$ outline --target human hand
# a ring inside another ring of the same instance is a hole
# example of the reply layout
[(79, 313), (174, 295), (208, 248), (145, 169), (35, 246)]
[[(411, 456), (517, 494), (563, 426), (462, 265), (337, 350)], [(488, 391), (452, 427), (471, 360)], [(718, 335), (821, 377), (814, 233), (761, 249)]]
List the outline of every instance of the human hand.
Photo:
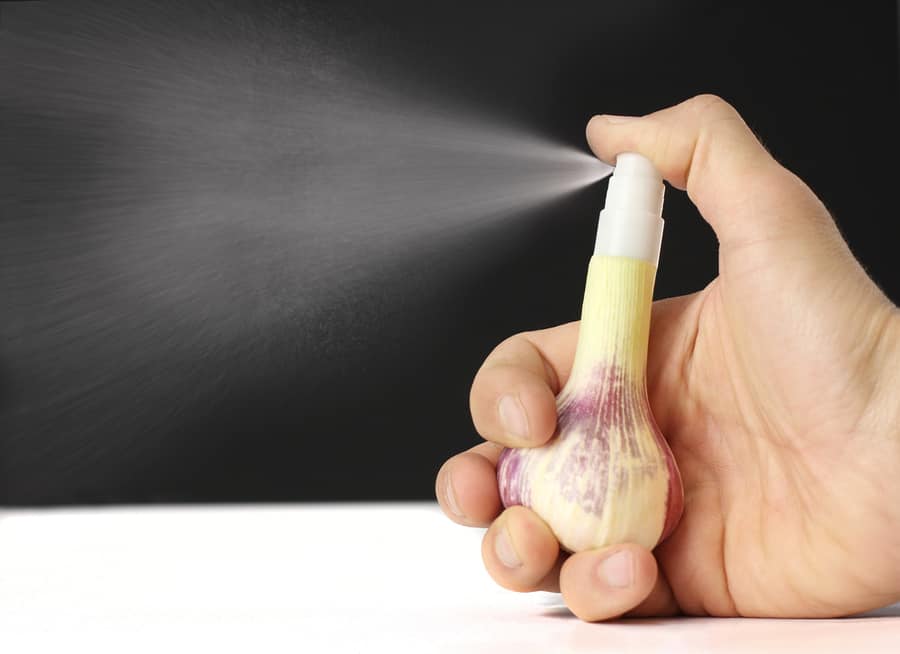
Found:
[(571, 555), (563, 554), (549, 527), (525, 507), (502, 508), (494, 469), (503, 446), (539, 446), (552, 437), (556, 424), (555, 396), (566, 382), (574, 356), (579, 323), (513, 336), (494, 349), (478, 372), (471, 390), (471, 409), (476, 429), (487, 441), (449, 459), (437, 474), (436, 493), (446, 514), (461, 525), (488, 527), (481, 550), (488, 573), (502, 586), (519, 591), (560, 591), (571, 610), (584, 620), (679, 613), (724, 616), (819, 617), (847, 615), (900, 601), (900, 312), (875, 286), (849, 251), (828, 212), (809, 188), (767, 153), (733, 108), (715, 96), (701, 96), (642, 118), (597, 116), (587, 126), (588, 141), (599, 158), (612, 163), (619, 152), (632, 151), (648, 156), (671, 185), (686, 191), (719, 239), (719, 274), (702, 292), (654, 303), (647, 374), (650, 405), (681, 469), (685, 493), (684, 514), (674, 533), (653, 551), (628, 543)]

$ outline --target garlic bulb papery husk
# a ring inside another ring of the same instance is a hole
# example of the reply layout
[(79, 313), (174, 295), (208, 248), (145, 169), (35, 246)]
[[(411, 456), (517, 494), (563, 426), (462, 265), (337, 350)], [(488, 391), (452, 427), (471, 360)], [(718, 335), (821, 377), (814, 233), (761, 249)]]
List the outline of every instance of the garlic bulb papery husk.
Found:
[(622, 257), (594, 256), (590, 262), (575, 360), (570, 377), (557, 398), (558, 422), (556, 436), (543, 447), (506, 449), (498, 462), (499, 489), (504, 506), (522, 505), (530, 508), (546, 521), (565, 550), (576, 552), (619, 543), (637, 543), (651, 549), (671, 532), (680, 517), (683, 504), (682, 482), (671, 452), (650, 411), (646, 387), (646, 365), (652, 298), (656, 267), (647, 261)]

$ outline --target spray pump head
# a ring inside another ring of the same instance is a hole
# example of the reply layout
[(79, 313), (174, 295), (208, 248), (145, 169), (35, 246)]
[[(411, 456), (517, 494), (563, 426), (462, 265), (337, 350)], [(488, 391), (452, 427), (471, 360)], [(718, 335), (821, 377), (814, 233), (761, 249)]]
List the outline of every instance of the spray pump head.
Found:
[(637, 153), (620, 153), (617, 158), (615, 168), (609, 182), (605, 208), (600, 212), (594, 255), (627, 257), (645, 260), (654, 265), (658, 264), (664, 222), (662, 216), (664, 186), (661, 176), (649, 159)]

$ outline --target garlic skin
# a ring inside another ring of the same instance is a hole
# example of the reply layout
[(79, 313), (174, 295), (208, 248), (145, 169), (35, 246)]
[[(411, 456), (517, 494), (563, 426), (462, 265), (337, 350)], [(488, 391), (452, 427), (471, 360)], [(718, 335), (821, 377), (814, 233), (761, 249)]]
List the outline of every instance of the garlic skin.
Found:
[(632, 257), (593, 255), (589, 266), (580, 331), (572, 373), (557, 399), (558, 422), (555, 436), (543, 447), (505, 449), (496, 467), (503, 506), (523, 505), (533, 510), (548, 524), (565, 550), (576, 552), (627, 542), (653, 548), (673, 531), (683, 510), (682, 482), (674, 458), (651, 413), (646, 388), (646, 367), (652, 298), (657, 266), (649, 261)]

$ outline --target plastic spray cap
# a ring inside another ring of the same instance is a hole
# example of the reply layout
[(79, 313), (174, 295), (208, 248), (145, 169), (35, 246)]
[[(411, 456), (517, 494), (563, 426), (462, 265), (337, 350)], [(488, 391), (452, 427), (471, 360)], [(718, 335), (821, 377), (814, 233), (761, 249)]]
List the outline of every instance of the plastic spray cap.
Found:
[(662, 217), (663, 198), (665, 189), (661, 176), (649, 159), (637, 153), (622, 153), (617, 156), (616, 165), (608, 186), (605, 208), (600, 212), (594, 255), (627, 257), (645, 260), (656, 266), (658, 262), (664, 224)]

